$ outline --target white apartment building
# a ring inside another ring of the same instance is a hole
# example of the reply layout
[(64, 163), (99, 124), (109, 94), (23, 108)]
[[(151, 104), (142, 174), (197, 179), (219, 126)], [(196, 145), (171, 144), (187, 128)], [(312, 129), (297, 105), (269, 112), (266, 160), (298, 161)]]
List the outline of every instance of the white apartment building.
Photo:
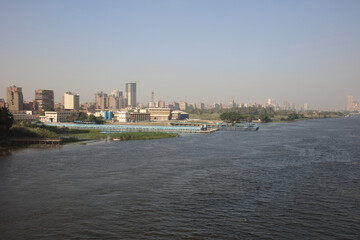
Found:
[(127, 111), (122, 111), (115, 113), (115, 118), (120, 122), (129, 122), (131, 119), (130, 113)]
[(70, 92), (66, 92), (64, 95), (64, 109), (73, 110), (79, 110), (79, 98), (80, 98), (78, 94), (74, 94)]

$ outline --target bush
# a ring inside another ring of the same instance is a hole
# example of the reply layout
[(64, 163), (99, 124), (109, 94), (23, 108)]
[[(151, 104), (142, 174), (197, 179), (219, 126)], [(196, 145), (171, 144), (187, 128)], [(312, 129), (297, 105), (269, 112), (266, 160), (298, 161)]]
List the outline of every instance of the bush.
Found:
[(10, 129), (9, 137), (26, 138), (56, 138), (57, 136), (57, 134), (56, 133), (49, 130), (40, 128), (18, 127), (14, 127)]
[(241, 114), (234, 112), (225, 112), (220, 115), (220, 119), (224, 121), (232, 121), (230, 122), (238, 121), (242, 119), (244, 119), (244, 118)]

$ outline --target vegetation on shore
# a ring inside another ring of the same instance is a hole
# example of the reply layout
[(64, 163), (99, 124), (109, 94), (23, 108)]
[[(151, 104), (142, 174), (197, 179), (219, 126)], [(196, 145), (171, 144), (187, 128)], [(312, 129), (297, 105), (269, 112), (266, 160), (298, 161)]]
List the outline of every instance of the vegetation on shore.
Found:
[(159, 139), (166, 138), (177, 137), (180, 135), (175, 133), (155, 132), (119, 132), (117, 133), (113, 133), (109, 135), (110, 139), (115, 140), (142, 140)]
[[(65, 127), (58, 127), (45, 125), (31, 124), (23, 123), (23, 124), (12, 126), (14, 127), (10, 128), (7, 136), (8, 139), (13, 138), (61, 138), (64, 144), (88, 140), (97, 140), (104, 139), (108, 138), (112, 140), (145, 140), (178, 137), (180, 134), (161, 132), (128, 132), (106, 133), (99, 131), (101, 130), (87, 129), (72, 129)], [(3, 146), (9, 146), (9, 141), (2, 143)]]
[(8, 139), (10, 128), (12, 127), (14, 120), (12, 113), (10, 112), (8, 108), (4, 107), (0, 108), (0, 146), (7, 146), (9, 143), (7, 139)]
[(189, 111), (190, 117), (191, 119), (226, 121), (248, 121), (259, 120), (262, 122), (285, 122), (302, 120), (311, 119), (326, 118), (341, 117), (345, 116), (345, 113), (339, 112), (315, 111), (308, 111), (301, 113), (295, 111), (291, 111), (285, 110), (276, 111), (271, 107), (263, 107), (259, 106), (257, 107), (246, 107), (242, 108), (222, 109), (216, 109), (200, 110), (198, 109)]
[[(91, 123), (100, 124), (104, 124), (105, 121), (100, 117), (96, 117), (92, 114), (88, 115), (86, 113), (82, 112), (76, 112), (74, 113), (73, 113), (69, 116), (68, 116), (66, 120), (70, 122), (78, 121)], [(114, 116), (112, 112), (112, 117)]]

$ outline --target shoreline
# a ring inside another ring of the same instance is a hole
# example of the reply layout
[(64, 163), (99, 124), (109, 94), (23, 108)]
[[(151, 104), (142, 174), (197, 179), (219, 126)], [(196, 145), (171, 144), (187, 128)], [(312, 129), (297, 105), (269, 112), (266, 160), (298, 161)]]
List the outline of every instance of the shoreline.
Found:
[(35, 124), (29, 124), (31, 125), (19, 126), (15, 126), (11, 128), (8, 136), (6, 139), (2, 139), (0, 147), (0, 156), (12, 155), (11, 152), (21, 149), (37, 147), (47, 147), (67, 145), (79, 143), (80, 144), (85, 144), (88, 142), (105, 140), (114, 141), (148, 140), (152, 140), (159, 139), (179, 137), (180, 135), (176, 133), (158, 132), (121, 132), (105, 133), (100, 130), (88, 129), (74, 129), (51, 126), (44, 126), (46, 125), (39, 126)]

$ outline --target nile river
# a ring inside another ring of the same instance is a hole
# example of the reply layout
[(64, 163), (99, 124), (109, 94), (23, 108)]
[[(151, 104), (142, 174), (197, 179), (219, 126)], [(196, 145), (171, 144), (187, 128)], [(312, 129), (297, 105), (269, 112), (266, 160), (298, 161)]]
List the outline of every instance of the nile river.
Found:
[(259, 132), (219, 132), (204, 135), (190, 134), (177, 138), (147, 141), (103, 142), (90, 143), (86, 145), (76, 144), (53, 148), (24, 149), (5, 157), (0, 157), (0, 239), (360, 239), (360, 117), (348, 118), (313, 120), (291, 123), (273, 123), (261, 125)]

